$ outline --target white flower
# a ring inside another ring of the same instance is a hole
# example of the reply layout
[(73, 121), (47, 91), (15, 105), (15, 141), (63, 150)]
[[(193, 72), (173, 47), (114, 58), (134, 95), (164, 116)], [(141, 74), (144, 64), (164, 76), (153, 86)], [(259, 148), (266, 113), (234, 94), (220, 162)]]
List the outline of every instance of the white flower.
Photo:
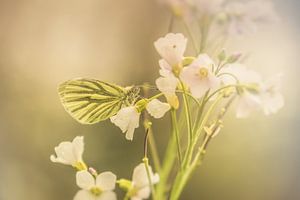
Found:
[(126, 139), (129, 140), (133, 140), (134, 130), (139, 127), (139, 122), (140, 114), (137, 110), (135, 106), (131, 106), (127, 107), (120, 109), (118, 113), (110, 118), (111, 122), (113, 123), (121, 129), (124, 134), (126, 131)]
[(156, 85), (159, 90), (164, 94), (167, 99), (168, 103), (174, 108), (177, 109), (179, 105), (179, 101), (177, 96), (176, 95), (176, 90), (178, 83), (178, 79), (173, 76), (169, 76), (165, 77), (159, 77), (156, 81)]
[(250, 87), (248, 88), (243, 88), (239, 87), (237, 100), (237, 104), (236, 117), (239, 118), (243, 118), (248, 117), (251, 112), (255, 110), (258, 110), (261, 106), (261, 99), (259, 96), (259, 84), (260, 84), (262, 80), (260, 75), (256, 72), (247, 68), (247, 67), (241, 64), (236, 63), (234, 64), (230, 64), (226, 66), (221, 70), (220, 74), (224, 74), (225, 75), (221, 76), (222, 82), (226, 85), (234, 84), (247, 85)]
[(180, 33), (175, 34), (173, 33), (169, 33), (165, 36), (166, 37), (160, 38), (155, 42), (154, 41), (154, 45), (157, 51), (164, 60), (173, 68), (181, 64), (186, 47), (187, 43), (187, 38), (186, 38)]
[(148, 103), (146, 107), (147, 110), (149, 114), (155, 118), (159, 118), (163, 117), (166, 112), (171, 108), (169, 104), (168, 103), (164, 103), (158, 100), (158, 99), (154, 99)]
[(212, 70), (212, 66), (214, 65), (213, 61), (205, 54), (202, 54), (198, 56), (198, 57), (193, 63), (183, 69), (180, 75), (181, 80), (188, 85), (193, 96), (197, 98), (201, 98), (205, 93), (207, 91), (210, 89), (214, 90), (218, 87), (220, 83), (219, 79), (215, 76)]
[(248, 117), (250, 113), (254, 111), (259, 109), (261, 105), (261, 100), (257, 94), (252, 94), (249, 92), (245, 90), (238, 96), (238, 100), (236, 113), (236, 117), (239, 118), (244, 118)]
[(225, 12), (227, 16), (228, 24), (228, 29), (229, 33), (234, 35), (247, 34), (255, 32), (257, 28), (257, 26), (263, 23), (276, 20), (278, 18), (274, 11), (274, 7), (273, 3), (269, 0), (263, 0), (265, 1), (257, 0), (248, 1), (244, 2), (233, 1), (228, 3), (225, 8)]
[(276, 112), (284, 106), (284, 99), (281, 93), (280, 94), (281, 84), (281, 75), (278, 75), (274, 77), (270, 79), (269, 79), (263, 83), (262, 83), (261, 87), (261, 91), (260, 96), (262, 103), (262, 108), (265, 114), (268, 115), (276, 113)]
[(74, 138), (72, 142), (62, 142), (56, 147), (55, 148), (56, 158), (55, 155), (51, 155), (50, 158), (52, 162), (61, 163), (66, 165), (70, 165), (78, 169), (78, 170), (82, 170), (86, 169), (86, 167), (82, 159), (82, 155), (84, 151), (84, 145), (83, 136), (78, 136)]
[(89, 172), (84, 170), (84, 171), (77, 172), (76, 177), (76, 181), (77, 185), (82, 189), (78, 191), (74, 198), (74, 200), (117, 200), (116, 194), (112, 191), (115, 189), (116, 180), (116, 176), (113, 173), (109, 172), (104, 172), (98, 175), (95, 179)]
[(257, 84), (261, 82), (262, 80), (261, 75), (255, 71), (253, 70), (248, 69), (245, 65), (237, 63), (233, 63), (235, 64), (229, 64), (224, 67), (220, 72), (220, 74), (226, 74), (222, 76), (221, 77), (222, 82), (226, 85), (231, 84), (236, 84), (238, 78), (238, 82), (242, 84)]
[[(130, 191), (128, 191), (128, 194), (133, 194), (129, 197), (131, 197), (131, 200), (137, 200), (148, 199), (151, 193), (151, 191), (149, 181), (147, 174), (146, 168), (144, 163), (142, 163), (135, 167), (135, 168), (133, 172), (132, 181), (132, 185)], [(155, 184), (159, 182), (159, 175), (157, 174), (153, 174), (153, 172), (151, 166), (149, 166), (149, 170), (152, 184)]]

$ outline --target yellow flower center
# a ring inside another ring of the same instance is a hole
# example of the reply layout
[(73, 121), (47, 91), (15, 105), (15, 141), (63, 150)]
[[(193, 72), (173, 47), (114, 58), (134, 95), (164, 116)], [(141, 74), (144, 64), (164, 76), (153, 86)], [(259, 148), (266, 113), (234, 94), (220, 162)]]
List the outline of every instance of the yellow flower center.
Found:
[(198, 74), (201, 80), (202, 79), (207, 78), (208, 74), (208, 69), (206, 68), (200, 68), (199, 72), (198, 73)]
[(102, 193), (102, 190), (98, 187), (94, 187), (90, 189), (90, 191), (93, 195), (98, 196)]
[(177, 77), (179, 77), (179, 75), (182, 69), (182, 63), (179, 63), (179, 64), (172, 66), (172, 70), (173, 74)]

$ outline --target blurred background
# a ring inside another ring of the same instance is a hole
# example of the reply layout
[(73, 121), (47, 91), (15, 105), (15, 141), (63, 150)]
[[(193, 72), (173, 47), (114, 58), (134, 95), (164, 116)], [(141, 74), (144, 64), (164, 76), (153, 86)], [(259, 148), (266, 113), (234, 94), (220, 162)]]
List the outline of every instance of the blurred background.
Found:
[[(86, 147), (84, 157), (87, 163), (96, 167), (99, 171), (110, 170), (116, 173), (119, 177), (130, 178), (134, 167), (139, 163), (142, 156), (143, 140), (142, 130), (137, 131), (133, 142), (126, 141), (119, 129), (108, 122), (90, 126), (80, 125), (67, 114), (60, 103), (57, 92), (57, 85), (66, 80), (77, 77), (89, 77), (125, 85), (138, 84), (145, 82), (153, 83), (158, 74), (158, 56), (152, 44), (157, 38), (166, 34), (171, 14), (155, 1), (125, 0), (0, 0), (0, 129), (0, 200), (17, 200), (21, 199), (36, 200), (71, 200), (78, 189), (75, 183), (74, 171), (66, 166), (51, 163), (49, 157), (54, 151), (54, 147), (63, 140), (71, 140), (78, 135), (85, 136)], [(299, 130), (300, 126), (299, 113), (299, 58), (300, 26), (299, 18), (300, 0), (276, 0), (275, 5), (281, 20), (260, 30), (257, 34), (241, 39), (233, 40), (229, 50), (249, 53), (251, 57), (246, 61), (265, 76), (282, 72), (284, 76), (283, 92), (286, 99), (286, 105), (278, 114), (268, 117), (258, 113), (245, 120), (236, 120), (232, 111), (228, 116), (224, 130), (211, 144), (204, 163), (198, 170), (182, 196), (183, 200), (197, 200), (201, 199), (212, 200), (267, 200), (300, 199), (300, 139)], [(169, 128), (161, 125), (170, 122), (167, 118), (162, 121), (155, 121), (154, 129), (161, 154), (163, 153)], [(175, 31), (181, 32), (180, 26)]]

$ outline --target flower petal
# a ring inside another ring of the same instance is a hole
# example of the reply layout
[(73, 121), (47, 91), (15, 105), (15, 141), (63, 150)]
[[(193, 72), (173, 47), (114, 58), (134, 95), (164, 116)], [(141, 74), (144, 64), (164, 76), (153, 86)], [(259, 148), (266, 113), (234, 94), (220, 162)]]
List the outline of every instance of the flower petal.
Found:
[(73, 147), (73, 151), (74, 155), (75, 156), (77, 161), (81, 161), (82, 159), (82, 155), (84, 151), (84, 137), (82, 136), (79, 136), (75, 137), (72, 143)]
[(178, 33), (176, 34), (172, 33), (168, 33), (165, 37), (161, 38), (158, 39), (154, 44), (155, 47), (157, 51), (163, 59), (164, 59), (172, 66), (179, 64), (182, 60), (183, 59), (183, 55), (185, 51), (187, 43), (187, 40), (182, 34)]
[(77, 192), (74, 198), (74, 200), (95, 200), (95, 196), (90, 192), (86, 190), (81, 190)]
[(237, 118), (244, 118), (248, 117), (249, 114), (253, 111), (258, 109), (261, 104), (261, 100), (260, 100), (259, 96), (248, 93), (250, 92), (244, 91), (244, 93), (240, 96), (239, 96), (237, 108), (236, 115)]
[(174, 77), (168, 76), (170, 77), (160, 77), (156, 80), (156, 84), (159, 90), (167, 96), (168, 95), (174, 95), (175, 93), (178, 82), (178, 80)]
[(62, 142), (58, 145), (60, 146), (55, 147), (55, 151), (57, 156), (56, 162), (59, 161), (61, 161), (62, 164), (66, 164), (71, 165), (75, 164), (77, 161), (77, 160), (74, 154), (73, 150), (73, 146), (71, 142)]
[(126, 131), (126, 139), (131, 140), (133, 139), (134, 130), (139, 127), (139, 119), (140, 115), (134, 106), (129, 106), (131, 107), (126, 107), (121, 109), (116, 115), (110, 118), (112, 123), (113, 123), (121, 129), (124, 134)]
[(95, 186), (95, 180), (94, 178), (88, 171), (84, 170), (82, 171), (80, 171), (76, 173), (76, 182), (78, 186), (79, 187), (83, 189), (88, 190), (93, 187)]
[(104, 191), (113, 190), (115, 189), (116, 179), (117, 179), (116, 175), (111, 172), (104, 172), (100, 174), (99, 174), (96, 179), (96, 184), (100, 189)]
[[(138, 188), (142, 188), (146, 186), (149, 186), (149, 182), (145, 165), (144, 163), (140, 163), (139, 165), (135, 167), (133, 174), (132, 179), (134, 186)], [(158, 175), (153, 175), (153, 172), (151, 166), (149, 166), (150, 176), (153, 184), (157, 183)]]
[(104, 192), (99, 196), (94, 200), (117, 200), (117, 196), (116, 196), (115, 192), (110, 191), (106, 191)]
[(146, 107), (146, 108), (150, 115), (154, 117), (155, 118), (159, 118), (163, 117), (165, 113), (169, 110), (170, 110), (171, 106), (167, 103), (164, 103), (158, 100), (158, 99), (154, 99), (148, 103)]

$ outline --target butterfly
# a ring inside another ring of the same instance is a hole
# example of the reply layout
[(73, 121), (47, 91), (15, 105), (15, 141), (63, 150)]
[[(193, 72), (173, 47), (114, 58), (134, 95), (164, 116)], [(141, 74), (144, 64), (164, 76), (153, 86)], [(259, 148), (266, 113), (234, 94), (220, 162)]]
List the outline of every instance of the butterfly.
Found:
[(80, 78), (67, 81), (59, 85), (58, 91), (62, 104), (67, 112), (75, 119), (79, 122), (83, 124), (92, 124), (100, 122), (105, 120), (113, 116), (123, 107), (129, 106), (134, 104), (139, 97), (140, 88), (136, 87), (126, 87), (126, 88), (113, 84), (93, 79), (88, 79)]

